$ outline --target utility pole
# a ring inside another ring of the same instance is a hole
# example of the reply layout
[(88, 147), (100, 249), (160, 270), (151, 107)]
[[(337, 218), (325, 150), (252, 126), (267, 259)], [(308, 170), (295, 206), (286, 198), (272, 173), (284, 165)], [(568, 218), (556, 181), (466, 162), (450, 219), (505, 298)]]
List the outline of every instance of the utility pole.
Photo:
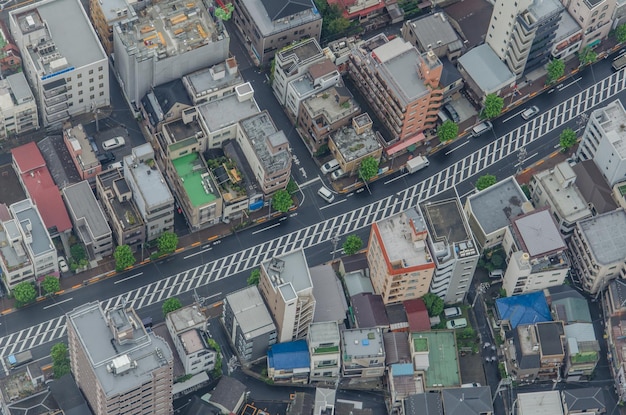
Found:
[(525, 147), (521, 147), (518, 153), (518, 166), (517, 168), (516, 175), (518, 175), (524, 170), (523, 165), (524, 161), (526, 160), (527, 152)]
[(340, 235), (336, 234), (332, 237), (331, 242), (333, 246), (332, 258), (334, 261), (337, 248), (338, 244), (340, 240), (339, 236)]

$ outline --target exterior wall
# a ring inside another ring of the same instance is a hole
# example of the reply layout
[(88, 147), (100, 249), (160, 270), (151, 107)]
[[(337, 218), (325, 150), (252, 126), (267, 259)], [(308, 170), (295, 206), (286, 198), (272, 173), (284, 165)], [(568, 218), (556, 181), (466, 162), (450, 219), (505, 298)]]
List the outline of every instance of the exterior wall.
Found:
[[(76, 127), (63, 130), (63, 137), (66, 148), (67, 148), (74, 165), (78, 173), (82, 180), (87, 180), (94, 177), (102, 171), (102, 167), (88, 141), (85, 133), (82, 124), (78, 124)], [(77, 143), (80, 148), (75, 148), (73, 143)]]
[(569, 271), (569, 267), (561, 269), (551, 269), (533, 273), (531, 261), (523, 252), (518, 251), (511, 255), (503, 280), (503, 287), (506, 291), (508, 296), (514, 295), (518, 295), (536, 291), (555, 286), (562, 285)]
[[(128, 13), (121, 12), (118, 18), (107, 20), (103, 11), (103, 7), (107, 7), (106, 0), (89, 0), (89, 4), (90, 20), (99, 39), (107, 55), (109, 56), (114, 52), (113, 45), (113, 25), (117, 22), (128, 18)], [(133, 15), (132, 6), (127, 4), (126, 11), (130, 11)]]
[[(9, 85), (7, 93), (11, 99), (11, 105), (0, 107), (0, 140), (5, 139), (9, 136), (22, 133), (39, 128), (39, 124), (37, 106), (35, 99), (31, 96), (30, 100), (21, 103), (17, 103)], [(8, 81), (3, 81), (8, 85)], [(20, 74), (19, 76), (24, 76)]]
[(328, 118), (323, 112), (319, 113), (313, 113), (304, 100), (303, 105), (300, 105), (296, 122), (301, 134), (307, 138), (312, 145), (314, 151), (318, 150), (320, 146), (327, 143), (330, 136), (341, 128), (350, 124), (352, 119), (362, 113), (360, 107), (352, 105), (350, 110), (346, 111), (345, 116), (336, 120), (333, 122), (329, 122)]
[(434, 273), (430, 287), (430, 291), (442, 298), (446, 304), (456, 304), (462, 302), (470, 287), (473, 275), (479, 259), (479, 254), (465, 258), (457, 258), (454, 253), (452, 258), (447, 261), (438, 263)]
[(564, 5), (572, 16), (581, 26), (583, 33), (582, 47), (589, 46), (594, 47), (603, 39), (607, 37), (612, 27), (613, 17), (616, 6), (616, 0), (585, 1), (565, 0), (561, 0)]
[(286, 108), (288, 112), (288, 116), (293, 120), (297, 117), (299, 109), (303, 100), (313, 95), (329, 88), (343, 81), (339, 72), (336, 70), (321, 78), (313, 80), (315, 87), (304, 94), (300, 94), (293, 84), (287, 85), (286, 104)]
[(367, 378), (380, 377), (384, 375), (385, 369), (385, 357), (364, 357), (344, 356), (342, 368), (343, 377), (351, 378), (354, 377)]

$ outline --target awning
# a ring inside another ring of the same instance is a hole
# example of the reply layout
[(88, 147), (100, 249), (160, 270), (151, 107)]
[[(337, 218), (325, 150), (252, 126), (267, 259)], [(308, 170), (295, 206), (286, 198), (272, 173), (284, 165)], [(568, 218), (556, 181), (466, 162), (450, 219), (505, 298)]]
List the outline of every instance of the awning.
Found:
[(416, 135), (399, 143), (393, 145), (389, 147), (385, 150), (387, 155), (390, 156), (403, 150), (410, 146), (419, 142), (425, 139), (424, 133), (420, 133)]

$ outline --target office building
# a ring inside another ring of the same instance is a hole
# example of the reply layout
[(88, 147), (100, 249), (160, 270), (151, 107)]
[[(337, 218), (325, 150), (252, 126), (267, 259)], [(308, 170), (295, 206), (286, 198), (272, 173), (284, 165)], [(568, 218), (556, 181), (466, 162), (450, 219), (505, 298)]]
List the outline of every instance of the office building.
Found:
[(0, 140), (6, 139), (10, 136), (19, 134), (39, 128), (39, 122), (37, 104), (30, 87), (25, 77), (24, 73), (20, 72), (8, 76), (0, 81)]
[(582, 1), (566, 0), (561, 1), (573, 18), (580, 24), (583, 34), (582, 47), (588, 46), (592, 48), (598, 45), (601, 41), (607, 37), (612, 29), (613, 17), (618, 2), (615, 0), (586, 0)]

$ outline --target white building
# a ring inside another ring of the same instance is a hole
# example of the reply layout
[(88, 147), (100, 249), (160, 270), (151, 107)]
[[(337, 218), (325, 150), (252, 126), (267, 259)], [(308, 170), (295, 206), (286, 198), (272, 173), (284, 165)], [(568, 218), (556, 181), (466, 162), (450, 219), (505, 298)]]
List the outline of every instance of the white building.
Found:
[(563, 406), (560, 393), (559, 391), (548, 391), (546, 392), (539, 392), (519, 393), (517, 396), (516, 406), (515, 410), (517, 415), (564, 415)]
[(21, 53), (23, 68), (33, 90), (38, 104), (43, 126), (60, 126), (62, 122), (73, 116), (79, 115), (110, 104), (108, 59), (79, 0), (44, 0), (14, 10), (9, 13), (10, 30)]
[(39, 123), (37, 105), (29, 85), (23, 73), (20, 72), (9, 76), (4, 79), (0, 80), (0, 140), (4, 139), (13, 134), (18, 134), (35, 129), (39, 129)]
[(626, 139), (624, 135), (626, 131), (626, 112), (620, 100), (615, 100), (606, 106), (592, 112), (582, 137), (577, 152), (577, 157), (581, 160), (593, 159), (610, 186), (626, 179)]
[(307, 338), (310, 356), (310, 381), (333, 381), (339, 378), (341, 365), (341, 352), (340, 348), (341, 338), (337, 322), (324, 322), (312, 323), (309, 328), (309, 333)]

